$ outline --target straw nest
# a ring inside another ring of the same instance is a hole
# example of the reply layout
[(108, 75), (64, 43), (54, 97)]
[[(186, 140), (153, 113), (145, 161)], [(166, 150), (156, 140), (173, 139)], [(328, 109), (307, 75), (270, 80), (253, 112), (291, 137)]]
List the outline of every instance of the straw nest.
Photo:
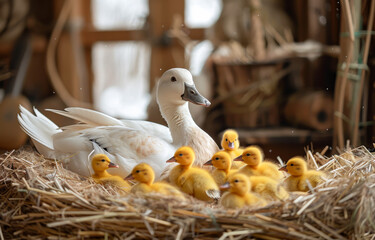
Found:
[(360, 147), (328, 158), (321, 155), (308, 153), (308, 161), (310, 165), (330, 172), (330, 176), (325, 183), (306, 195), (293, 195), (289, 201), (275, 203), (259, 209), (226, 210), (215, 204), (209, 204), (190, 198), (186, 202), (158, 195), (139, 196), (121, 193), (109, 186), (96, 185), (92, 180), (83, 178), (63, 168), (60, 163), (45, 159), (30, 149), (7, 153), (0, 157), (0, 239), (82, 239), (86, 238), (115, 239), (139, 239), (162, 238), (174, 239), (193, 238), (208, 239), (212, 238), (229, 239), (253, 238), (270, 239), (375, 239), (375, 157), (364, 147)]

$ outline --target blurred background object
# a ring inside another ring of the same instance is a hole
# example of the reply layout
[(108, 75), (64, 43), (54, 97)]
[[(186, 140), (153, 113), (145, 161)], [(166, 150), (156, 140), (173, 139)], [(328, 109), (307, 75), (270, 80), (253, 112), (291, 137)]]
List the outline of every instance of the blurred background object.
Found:
[[(370, 1), (296, 0), (289, 1), (273, 0), (151, 0), (52, 0), (0, 0), (0, 97), (9, 92), (17, 73), (11, 66), (12, 52), (25, 29), (29, 32), (30, 46), (30, 61), (24, 71), (22, 89), (17, 91), (40, 110), (48, 108), (62, 109), (67, 106), (82, 106), (96, 109), (115, 117), (133, 119), (146, 119), (164, 124), (155, 100), (155, 83), (164, 71), (173, 67), (183, 67), (191, 71), (200, 92), (213, 102), (208, 110), (196, 105), (190, 106), (194, 120), (219, 142), (222, 132), (229, 127), (238, 130), (242, 145), (261, 144), (269, 157), (303, 154), (304, 147), (322, 149), (327, 145), (342, 148), (343, 139), (349, 139), (352, 145), (369, 144), (374, 141), (374, 77), (371, 71), (374, 67), (373, 45), (369, 34), (373, 29)], [(70, 124), (69, 120), (47, 112), (42, 112), (60, 126)], [(359, 58), (352, 59), (349, 71), (345, 58), (349, 54)], [(355, 75), (360, 79), (357, 85), (348, 79)], [(355, 104), (349, 101), (355, 95)], [(344, 69), (337, 74), (337, 67)], [(350, 34), (356, 34), (353, 42)]]

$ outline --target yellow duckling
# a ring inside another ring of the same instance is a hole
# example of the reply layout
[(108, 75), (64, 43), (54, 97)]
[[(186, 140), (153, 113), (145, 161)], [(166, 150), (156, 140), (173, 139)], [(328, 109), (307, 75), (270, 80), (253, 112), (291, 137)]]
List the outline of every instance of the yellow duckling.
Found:
[(323, 181), (324, 172), (312, 170), (307, 170), (307, 166), (305, 160), (301, 157), (294, 157), (289, 159), (286, 165), (279, 169), (287, 172), (291, 175), (285, 180), (285, 184), (288, 191), (300, 191), (307, 192), (309, 189), (307, 181), (311, 184), (312, 187), (316, 187), (320, 183)]
[(94, 171), (94, 173), (92, 177), (95, 181), (96, 182), (102, 184), (111, 184), (116, 186), (126, 191), (129, 191), (131, 187), (129, 183), (119, 176), (112, 175), (106, 171), (109, 168), (118, 168), (119, 166), (111, 162), (109, 158), (104, 154), (97, 154), (93, 156), (92, 161), (92, 167)]
[(226, 189), (230, 188), (228, 192), (224, 193), (219, 202), (223, 206), (227, 208), (241, 208), (245, 206), (265, 206), (266, 202), (262, 199), (251, 193), (250, 194), (251, 184), (249, 179), (246, 175), (239, 173), (234, 174), (230, 175), (227, 183), (220, 188)]
[(211, 173), (215, 181), (218, 185), (221, 185), (227, 182), (227, 178), (230, 174), (235, 172), (236, 170), (231, 169), (232, 161), (231, 156), (225, 151), (220, 151), (216, 153), (215, 153), (209, 161), (204, 164), (205, 165), (213, 165), (215, 168), (212, 173)]
[[(238, 138), (238, 134), (235, 130), (229, 129), (224, 132), (224, 133), (222, 137), (221, 145), (223, 149), (223, 151), (227, 152), (231, 157), (231, 159), (233, 159), (239, 156), (243, 153), (243, 149), (239, 148), (240, 147), (240, 143)], [(232, 162), (232, 169), (238, 169), (245, 165), (243, 162)]]
[(289, 194), (283, 186), (277, 181), (269, 177), (265, 176), (251, 176), (249, 178), (251, 185), (251, 191), (255, 193), (256, 193), (266, 200), (269, 201), (285, 200), (289, 198)]
[(184, 192), (195, 197), (196, 198), (201, 200), (208, 201), (220, 197), (220, 191), (218, 186), (210, 174), (206, 170), (194, 167), (192, 165), (195, 159), (195, 154), (192, 148), (187, 146), (183, 146), (178, 149), (175, 153), (173, 157), (166, 162), (176, 162), (180, 164), (176, 166), (170, 171), (169, 179), (172, 183), (176, 185)]
[(260, 147), (256, 146), (248, 146), (244, 151), (242, 155), (234, 159), (234, 161), (242, 161), (246, 163), (247, 165), (242, 167), (238, 171), (250, 177), (251, 176), (267, 176), (278, 181), (283, 177), (283, 175), (279, 170), (279, 169), (276, 164), (269, 162), (263, 162), (263, 153)]
[(184, 198), (183, 194), (176, 188), (167, 183), (163, 182), (154, 182), (155, 176), (154, 171), (151, 166), (146, 163), (140, 163), (134, 167), (131, 174), (124, 179), (129, 180), (134, 179), (140, 183), (134, 185), (131, 189), (131, 193), (146, 193), (155, 192), (163, 194), (163, 195), (176, 196), (180, 198)]

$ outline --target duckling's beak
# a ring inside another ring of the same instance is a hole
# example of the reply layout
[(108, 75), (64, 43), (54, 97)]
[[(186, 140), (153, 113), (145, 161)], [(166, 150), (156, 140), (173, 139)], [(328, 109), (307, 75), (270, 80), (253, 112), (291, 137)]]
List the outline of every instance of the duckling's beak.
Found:
[(288, 172), (287, 167), (287, 165), (282, 166), (280, 169), (279, 167), (279, 171), (283, 171)]
[(227, 182), (225, 183), (221, 185), (220, 184), (220, 189), (223, 190), (228, 190), (230, 188), (230, 184), (231, 183)]
[(111, 162), (110, 162), (108, 166), (110, 168), (119, 168), (119, 166)]
[(168, 160), (166, 161), (167, 163), (176, 162), (177, 161), (174, 156), (172, 157)]
[(207, 107), (209, 107), (211, 104), (207, 99), (200, 94), (194, 85), (190, 85), (186, 83), (184, 83), (184, 92), (181, 96), (183, 100), (188, 101), (189, 101), (195, 104), (200, 105)]
[(129, 174), (128, 176), (123, 179), (125, 180), (134, 180), (134, 178), (132, 174)]
[(210, 160), (205, 163), (203, 164), (206, 165), (213, 165), (212, 162), (212, 160)]
[(234, 149), (234, 142), (230, 142), (229, 140), (228, 146), (230, 149)]
[(243, 161), (242, 156), (242, 155), (239, 156), (233, 159), (233, 161)]

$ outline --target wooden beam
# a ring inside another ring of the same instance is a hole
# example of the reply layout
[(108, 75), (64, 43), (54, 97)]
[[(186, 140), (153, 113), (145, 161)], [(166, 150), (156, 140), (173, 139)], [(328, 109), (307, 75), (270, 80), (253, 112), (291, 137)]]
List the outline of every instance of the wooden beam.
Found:
[(142, 30), (83, 30), (81, 33), (81, 37), (83, 45), (88, 46), (93, 44), (97, 42), (101, 42), (122, 41), (142, 41), (146, 40), (146, 35), (144, 31)]

